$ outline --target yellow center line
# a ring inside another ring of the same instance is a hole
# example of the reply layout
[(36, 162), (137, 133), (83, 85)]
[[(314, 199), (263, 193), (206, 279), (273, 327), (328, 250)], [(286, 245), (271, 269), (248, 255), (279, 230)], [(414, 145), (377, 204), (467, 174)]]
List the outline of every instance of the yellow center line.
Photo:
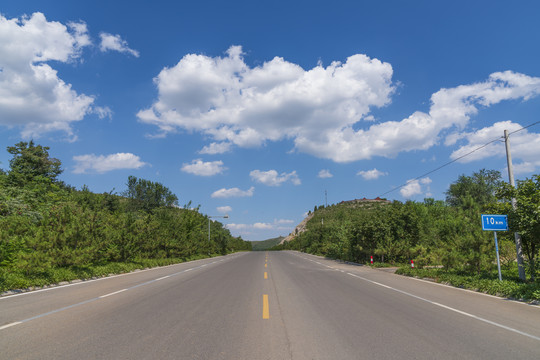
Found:
[(267, 272), (264, 272), (264, 279), (268, 279), (268, 275)]
[(265, 268), (267, 268), (267, 264), (265, 262)]
[(269, 319), (269, 309), (268, 296), (269, 295), (265, 294), (263, 296), (263, 313), (262, 315), (263, 319)]

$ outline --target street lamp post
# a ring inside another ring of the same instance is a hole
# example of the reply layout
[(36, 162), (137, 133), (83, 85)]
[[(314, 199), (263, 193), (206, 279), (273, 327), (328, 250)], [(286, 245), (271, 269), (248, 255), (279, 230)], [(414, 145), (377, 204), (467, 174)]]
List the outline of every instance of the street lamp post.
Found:
[(208, 241), (210, 244), (210, 224), (211, 218), (224, 218), (226, 219), (230, 217), (226, 214), (227, 215), (219, 216), (208, 216)]

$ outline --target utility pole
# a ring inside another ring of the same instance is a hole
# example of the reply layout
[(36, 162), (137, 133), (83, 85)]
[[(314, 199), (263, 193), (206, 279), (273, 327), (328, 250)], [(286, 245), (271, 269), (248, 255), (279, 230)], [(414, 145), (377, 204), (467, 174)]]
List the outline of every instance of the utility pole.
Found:
[[(523, 262), (523, 258), (522, 245), (521, 238), (518, 232), (514, 232), (515, 239), (518, 268), (519, 277), (522, 281), (526, 281), (526, 277)], [(509, 178), (510, 185), (515, 188), (515, 184), (512, 165), (512, 161), (510, 149), (509, 134), (508, 130), (504, 130), (504, 136), (506, 148), (507, 159), (507, 163)], [(515, 211), (517, 207), (517, 202), (515, 198), (512, 198), (512, 207)]]

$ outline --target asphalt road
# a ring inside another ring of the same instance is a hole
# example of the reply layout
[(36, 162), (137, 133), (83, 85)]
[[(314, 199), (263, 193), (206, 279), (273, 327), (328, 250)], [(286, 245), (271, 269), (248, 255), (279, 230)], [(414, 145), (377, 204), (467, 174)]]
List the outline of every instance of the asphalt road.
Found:
[(340, 359), (540, 359), (540, 307), (533, 306), (408, 278), (361, 266), (349, 265), (297, 252), (252, 252), (202, 260), (61, 287), (0, 298), (0, 359)]

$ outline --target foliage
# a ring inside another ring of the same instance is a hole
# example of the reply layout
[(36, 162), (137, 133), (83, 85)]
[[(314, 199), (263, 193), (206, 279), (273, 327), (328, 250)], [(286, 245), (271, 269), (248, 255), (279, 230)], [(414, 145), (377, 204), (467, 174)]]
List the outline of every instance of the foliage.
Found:
[(41, 177), (49, 180), (53, 182), (56, 181), (57, 176), (62, 173), (61, 164), (59, 160), (54, 158), (50, 158), (48, 153), (49, 147), (44, 147), (40, 145), (35, 145), (33, 141), (28, 142), (21, 142), (7, 148), (7, 151), (14, 156), (10, 161), (10, 170), (8, 174), (8, 181), (14, 185), (21, 186), (35, 181)]
[[(16, 288), (40, 285), (76, 278), (86, 278), (119, 271), (125, 271), (150, 264), (163, 264), (251, 249), (250, 243), (231, 236), (230, 232), (219, 222), (211, 222), (211, 236), (208, 240), (208, 217), (193, 209), (176, 207), (177, 199), (164, 185), (132, 177), (137, 191), (132, 199), (110, 193), (94, 194), (85, 186), (79, 191), (56, 181), (54, 169), (60, 169), (60, 163), (51, 160), (53, 171), (30, 176), (32, 162), (12, 161), (14, 167), (8, 173), (0, 172), (0, 291)], [(45, 156), (47, 148), (37, 145), (20, 143), (14, 148), (15, 156), (31, 148)]]
[[(498, 196), (502, 201), (491, 206), (502, 214), (508, 214), (510, 233), (518, 232), (521, 237), (523, 249), (528, 261), (530, 269), (531, 279), (534, 279), (537, 269), (537, 259), (540, 248), (540, 175), (534, 175), (531, 179), (518, 180), (516, 189), (507, 183), (502, 183), (497, 192)], [(512, 208), (511, 199), (516, 198), (516, 208)]]
[(482, 169), (471, 176), (461, 175), (456, 182), (452, 183), (446, 193), (446, 202), (451, 206), (462, 207), (467, 206), (467, 203), (473, 202), (481, 206), (483, 206), (496, 201), (495, 191), (499, 186), (501, 182), (501, 175), (499, 171)]
[(134, 176), (129, 176), (127, 184), (127, 189), (123, 195), (130, 199), (132, 208), (137, 210), (141, 209), (145, 211), (150, 211), (156, 208), (174, 206), (178, 206), (178, 198), (166, 187), (159, 183), (143, 179), (138, 179)]
[(520, 282), (516, 275), (517, 273), (517, 265), (513, 264), (510, 268), (503, 269), (503, 281), (499, 281), (497, 271), (485, 272), (478, 274), (472, 275), (466, 272), (456, 270), (448, 271), (437, 268), (426, 268), (422, 269), (407, 267), (401, 267), (395, 273), (422, 278), (429, 278), (441, 283), (445, 283), (454, 286), (479, 291), (493, 295), (528, 301), (540, 301), (540, 281), (526, 283)]
[[(511, 231), (519, 231), (522, 236), (524, 250), (527, 255), (529, 276), (533, 281), (538, 270), (536, 258), (540, 247), (540, 175), (519, 182), (516, 190), (500, 180), (500, 172), (482, 169), (471, 176), (462, 175), (448, 189), (446, 202), (426, 198), (423, 203), (409, 201), (404, 203), (397, 201), (391, 203), (370, 201), (348, 202), (316, 209), (306, 226), (306, 231), (297, 235), (293, 240), (277, 247), (279, 249), (292, 249), (352, 262), (369, 264), (371, 255), (376, 262), (396, 264), (407, 263), (413, 258), (417, 269), (427, 266), (441, 266), (440, 272), (449, 274), (457, 272), (472, 277), (477, 277), (496, 268), (493, 234), (481, 230), (481, 214), (487, 210), (509, 215)], [(502, 266), (506, 268), (513, 266), (516, 258), (511, 232), (499, 232)], [(517, 210), (512, 209), (509, 200), (514, 195), (518, 200)]]

